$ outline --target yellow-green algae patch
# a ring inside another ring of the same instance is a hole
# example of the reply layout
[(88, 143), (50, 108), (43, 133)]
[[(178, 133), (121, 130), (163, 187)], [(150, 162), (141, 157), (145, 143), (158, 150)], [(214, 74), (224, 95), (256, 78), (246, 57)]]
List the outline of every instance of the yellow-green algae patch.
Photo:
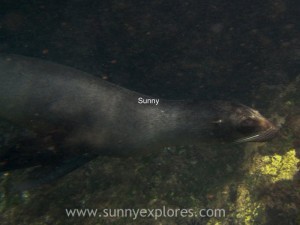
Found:
[(255, 202), (251, 196), (251, 192), (248, 190), (246, 185), (242, 184), (240, 184), (237, 191), (238, 196), (235, 207), (236, 209), (236, 213), (235, 217), (237, 221), (241, 222), (246, 225), (250, 225), (253, 224), (255, 218), (259, 215), (259, 211), (261, 211), (264, 207), (262, 203), (260, 202)]
[(296, 154), (295, 149), (290, 149), (286, 154), (282, 155), (275, 154), (270, 156), (261, 156), (259, 155), (254, 158), (254, 164), (251, 171), (249, 172), (252, 174), (260, 174), (264, 175), (268, 177), (272, 183), (274, 183), (280, 180), (289, 180), (293, 179), (294, 174), (297, 172), (297, 164), (300, 160), (296, 157)]
[(226, 218), (211, 218), (207, 224), (207, 225), (211, 225), (228, 224), (228, 220), (226, 223), (224, 219), (232, 218), (235, 223), (236, 224), (251, 225), (255, 224), (255, 222), (258, 216), (260, 216), (260, 213), (264, 211), (265, 207), (263, 203), (259, 201), (257, 201), (252, 197), (251, 192), (247, 186), (246, 184), (241, 184), (237, 186), (237, 197), (234, 203), (226, 203), (228, 204), (226, 208), (227, 208)]
[[(283, 155), (276, 154), (264, 156), (257, 153), (251, 160), (252, 162), (248, 168), (248, 173), (245, 174), (245, 178), (235, 187), (236, 193), (236, 199), (232, 202), (228, 201), (226, 216), (228, 218), (232, 218), (236, 224), (252, 225), (257, 224), (265, 224), (266, 220), (265, 214), (266, 204), (263, 199), (257, 199), (257, 191), (264, 185), (272, 184), (282, 180), (292, 180), (294, 175), (297, 171), (297, 164), (300, 160), (296, 157), (296, 153), (295, 149), (291, 149)], [(221, 223), (227, 224), (227, 221), (221, 218), (211, 218), (207, 224), (208, 225), (217, 225)], [(229, 200), (226, 196), (222, 196), (225, 201)]]

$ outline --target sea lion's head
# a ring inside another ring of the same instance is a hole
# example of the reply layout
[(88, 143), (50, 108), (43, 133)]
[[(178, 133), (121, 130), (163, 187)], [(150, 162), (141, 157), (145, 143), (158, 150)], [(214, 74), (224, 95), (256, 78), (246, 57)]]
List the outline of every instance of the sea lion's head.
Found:
[(218, 134), (223, 134), (224, 139), (230, 139), (237, 143), (250, 142), (263, 142), (269, 140), (275, 136), (279, 129), (272, 123), (264, 117), (256, 110), (247, 106), (241, 104), (225, 102), (221, 102), (216, 104), (218, 109), (219, 115), (218, 119), (214, 122), (217, 129), (216, 130)]

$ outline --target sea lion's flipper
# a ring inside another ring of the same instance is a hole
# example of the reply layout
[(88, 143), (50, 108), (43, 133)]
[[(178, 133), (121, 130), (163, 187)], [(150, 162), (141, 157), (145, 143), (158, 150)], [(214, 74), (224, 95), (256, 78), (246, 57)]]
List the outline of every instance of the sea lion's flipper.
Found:
[(40, 166), (35, 167), (30, 169), (26, 174), (22, 175), (22, 179), (13, 183), (11, 188), (15, 191), (22, 191), (30, 189), (50, 183), (60, 178), (76, 169), (86, 163), (97, 157), (97, 155), (93, 154), (85, 154), (68, 159), (54, 165)]
[(58, 153), (50, 149), (48, 150), (43, 150), (41, 151), (42, 148), (40, 146), (36, 146), (32, 145), (33, 146), (24, 146), (20, 147), (20, 148), (15, 146), (8, 149), (0, 154), (0, 172), (14, 170), (42, 165), (55, 164), (60, 161), (62, 160), (63, 154), (62, 152)]

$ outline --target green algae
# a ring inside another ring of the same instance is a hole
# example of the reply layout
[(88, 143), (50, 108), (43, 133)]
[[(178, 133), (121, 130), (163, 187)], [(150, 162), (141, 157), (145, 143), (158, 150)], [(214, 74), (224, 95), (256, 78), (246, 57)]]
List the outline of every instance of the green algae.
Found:
[(271, 182), (274, 183), (281, 180), (289, 180), (293, 179), (294, 174), (297, 172), (297, 164), (300, 160), (296, 157), (296, 154), (295, 149), (290, 149), (286, 154), (282, 155), (276, 154), (269, 156), (259, 156), (255, 157), (253, 167), (251, 173), (258, 173), (265, 176), (270, 179)]
[[(261, 224), (265, 224), (268, 219), (266, 210), (269, 209), (270, 202), (275, 201), (277, 195), (282, 195), (277, 189), (271, 190), (273, 196), (267, 198), (268, 200), (259, 196), (259, 190), (260, 190), (284, 181), (292, 181), (294, 176), (297, 171), (297, 165), (300, 161), (296, 156), (296, 152), (295, 149), (291, 149), (282, 155), (277, 154), (277, 153), (269, 155), (262, 155), (256, 152), (255, 152), (253, 157), (248, 159), (250, 161), (247, 171), (242, 179), (237, 183), (236, 181), (232, 181), (233, 188), (235, 192), (235, 199), (231, 202), (228, 196), (224, 195), (222, 197), (224, 202), (223, 207), (228, 209), (227, 210), (226, 218), (211, 218), (207, 224), (207, 225), (230, 224), (229, 220), (234, 221), (234, 224), (252, 225)], [(291, 185), (287, 183), (287, 186), (282, 188), (284, 193), (289, 191)], [(228, 184), (220, 192), (224, 193), (224, 189), (227, 194), (229, 184)], [(291, 203), (282, 207), (288, 210), (285, 208), (291, 207)], [(286, 202), (284, 195), (283, 196), (282, 205)], [(291, 190), (291, 194), (295, 194), (295, 192)]]

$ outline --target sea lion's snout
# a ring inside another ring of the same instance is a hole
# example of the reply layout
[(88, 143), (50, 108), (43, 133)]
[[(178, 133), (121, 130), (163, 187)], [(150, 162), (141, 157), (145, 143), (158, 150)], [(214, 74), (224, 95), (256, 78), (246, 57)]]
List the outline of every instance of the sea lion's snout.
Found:
[(270, 122), (267, 119), (264, 126), (265, 128), (267, 123), (268, 124), (268, 128), (250, 136), (244, 137), (245, 138), (241, 138), (235, 141), (236, 143), (253, 142), (262, 142), (267, 141), (275, 137), (279, 129)]
[(247, 106), (246, 110), (249, 115), (244, 117), (239, 123), (238, 129), (241, 133), (246, 135), (246, 137), (241, 138), (235, 141), (236, 143), (253, 142), (262, 142), (267, 141), (275, 137), (278, 132), (279, 128), (276, 126), (271, 122), (264, 117), (257, 111), (248, 107)]

